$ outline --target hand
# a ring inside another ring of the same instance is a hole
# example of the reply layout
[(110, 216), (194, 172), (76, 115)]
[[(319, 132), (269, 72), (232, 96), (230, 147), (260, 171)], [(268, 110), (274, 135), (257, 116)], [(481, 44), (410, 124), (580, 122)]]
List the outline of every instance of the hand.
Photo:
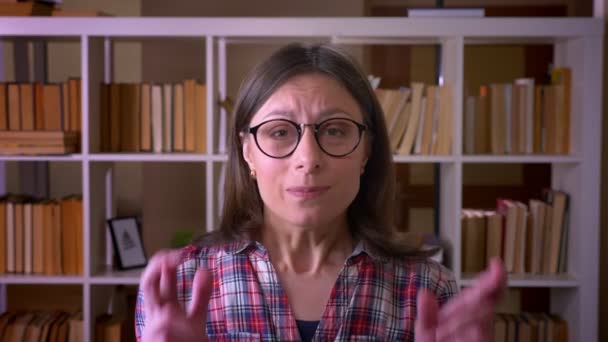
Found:
[(415, 341), (422, 342), (465, 341), (475, 342), (490, 341), (492, 337), (493, 329), (494, 307), (502, 295), (506, 286), (506, 273), (500, 259), (494, 258), (487, 270), (482, 273), (473, 287), (467, 288), (439, 309), (437, 301), (432, 293), (427, 290), (419, 291), (417, 299), (417, 320), (415, 326)]
[(184, 310), (177, 301), (176, 278), (176, 269), (181, 259), (181, 251), (164, 251), (156, 254), (151, 260), (142, 276), (141, 287), (144, 295), (145, 325), (142, 335), (141, 341), (208, 341), (206, 331), (206, 323), (207, 309), (213, 285), (211, 273), (202, 269), (197, 270), (192, 285), (192, 301), (190, 307)]

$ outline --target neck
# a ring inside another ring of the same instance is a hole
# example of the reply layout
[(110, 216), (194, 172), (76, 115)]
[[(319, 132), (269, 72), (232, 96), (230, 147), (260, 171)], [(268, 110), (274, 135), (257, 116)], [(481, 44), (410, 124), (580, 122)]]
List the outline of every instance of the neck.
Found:
[(323, 225), (309, 226), (301, 226), (290, 224), (272, 217), (265, 217), (261, 233), (261, 241), (267, 249), (274, 266), (278, 271), (303, 275), (322, 275), (327, 268), (341, 267), (346, 259), (351, 254), (354, 247), (354, 242), (349, 232), (345, 217), (335, 220)]

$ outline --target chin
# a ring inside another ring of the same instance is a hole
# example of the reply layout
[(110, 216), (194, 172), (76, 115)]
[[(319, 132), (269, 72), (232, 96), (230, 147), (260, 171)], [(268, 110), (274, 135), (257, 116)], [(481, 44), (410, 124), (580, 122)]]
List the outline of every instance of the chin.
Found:
[(313, 212), (305, 212), (309, 210), (299, 209), (290, 216), (292, 218), (291, 221), (294, 225), (305, 227), (316, 227), (326, 225), (330, 223), (335, 220), (338, 215), (320, 212), (317, 210)]

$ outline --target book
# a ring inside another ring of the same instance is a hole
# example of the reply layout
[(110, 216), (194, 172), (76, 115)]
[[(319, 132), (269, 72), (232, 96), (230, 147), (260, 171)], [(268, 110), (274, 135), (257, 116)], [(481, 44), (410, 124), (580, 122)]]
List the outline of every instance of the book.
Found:
[(177, 83), (173, 85), (173, 152), (185, 152), (185, 129), (184, 94), (184, 88), (182, 83)]
[(8, 119), (8, 130), (21, 130), (21, 112), (20, 89), (19, 84), (13, 83), (7, 84), (7, 95), (8, 99), (7, 103)]
[(421, 115), (422, 99), (425, 85), (422, 83), (415, 82), (411, 84), (411, 105), (409, 118), (407, 125), (398, 153), (402, 155), (407, 155), (411, 154), (414, 146), (414, 142), (418, 133), (419, 123)]
[(152, 128), (152, 138), (153, 152), (157, 153), (161, 153), (163, 150), (163, 85), (152, 85), (151, 94), (151, 106)]
[(184, 132), (184, 152), (195, 152), (196, 128), (196, 81), (192, 79), (188, 79), (183, 82), (183, 88)]
[(152, 97), (151, 90), (152, 92), (151, 84), (147, 83), (143, 83), (141, 86), (141, 95), (140, 126), (140, 150), (143, 151), (148, 152), (152, 151), (152, 140), (153, 135), (152, 130)]
[(411, 18), (433, 18), (464, 17), (485, 17), (485, 8), (417, 8), (415, 9), (407, 9), (407, 16)]
[(20, 2), (4, 2), (0, 3), (0, 16), (47, 16), (51, 15), (53, 9), (53, 5), (54, 4), (50, 3), (35, 1)]
[(195, 128), (195, 151), (199, 153), (206, 153), (207, 151), (207, 88), (205, 84), (196, 84), (195, 93), (195, 118), (194, 122)]

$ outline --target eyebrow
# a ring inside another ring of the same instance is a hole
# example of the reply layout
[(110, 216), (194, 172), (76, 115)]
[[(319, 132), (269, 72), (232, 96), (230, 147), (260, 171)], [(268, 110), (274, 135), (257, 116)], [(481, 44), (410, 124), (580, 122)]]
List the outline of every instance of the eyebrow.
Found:
[[(324, 110), (319, 113), (318, 118), (322, 119), (329, 116), (336, 114), (344, 114), (348, 116), (352, 119), (353, 115), (347, 111), (341, 109), (336, 107), (332, 107), (334, 108), (329, 108)], [(296, 119), (293, 111), (285, 110), (274, 110), (264, 115), (263, 119), (274, 116), (285, 117), (292, 119)]]

